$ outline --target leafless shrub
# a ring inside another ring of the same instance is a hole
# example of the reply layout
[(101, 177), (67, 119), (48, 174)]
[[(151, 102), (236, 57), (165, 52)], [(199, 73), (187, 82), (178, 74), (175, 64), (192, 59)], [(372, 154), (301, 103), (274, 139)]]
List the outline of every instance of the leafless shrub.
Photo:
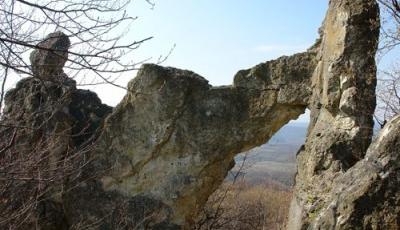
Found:
[[(210, 197), (205, 208), (205, 213), (201, 223), (194, 229), (272, 229), (285, 229), (291, 196), (291, 192), (268, 186), (262, 185), (258, 185), (254, 186), (246, 184), (245, 181), (240, 181), (232, 187), (228, 184), (225, 184)], [(224, 197), (223, 201), (220, 206), (218, 204), (222, 197)], [(225, 196), (225, 192), (229, 186), (229, 191)], [(218, 215), (215, 215), (217, 209), (219, 209)]]
[(393, 117), (398, 114), (400, 114), (400, 69), (396, 68), (391, 69), (393, 70), (385, 71), (381, 71), (382, 77), (379, 81), (377, 89), (377, 102), (378, 100), (377, 107), (375, 117), (377, 121), (380, 125), (382, 127)]
[(251, 185), (246, 182), (245, 177), (246, 171), (251, 165), (246, 162), (247, 154), (245, 154), (243, 160), (240, 164), (231, 181), (227, 181), (216, 191), (211, 195), (203, 209), (203, 212), (193, 229), (203, 230), (210, 229), (241, 229), (245, 230), (250, 229), (285, 229), (287, 217), (291, 196), (291, 191), (278, 186), (274, 186), (269, 182), (258, 185)]
[[(80, 85), (109, 84), (122, 88), (125, 88), (114, 82), (122, 73), (135, 70), (147, 59), (136, 60), (130, 55), (144, 43), (153, 37), (146, 37), (136, 40), (128, 39), (124, 36), (137, 18), (129, 16), (126, 10), (131, 1), (127, 0), (108, 1), (100, 0), (78, 0), (74, 1), (62, 0), (0, 0), (0, 105), (3, 103), (7, 80), (11, 77), (12, 72), (28, 75), (32, 75), (31, 67), (28, 61), (29, 52), (33, 49), (42, 49), (37, 45), (45, 35), (57, 31), (61, 31), (67, 35), (72, 42), (65, 71), (72, 78), (81, 72), (79, 81)], [(155, 4), (147, 0), (151, 7)]]
[(400, 1), (396, 0), (377, 0), (380, 4), (381, 8), (381, 21), (382, 19), (380, 52), (385, 52), (389, 51), (393, 49), (400, 44)]
[[(0, 0), (0, 205), (0, 229), (33, 229), (50, 227), (58, 229), (68, 228), (60, 207), (62, 195), (86, 178), (81, 175), (82, 170), (90, 163), (86, 154), (92, 150), (92, 144), (97, 135), (96, 128), (98, 124), (94, 125), (84, 117), (79, 121), (74, 120), (69, 113), (65, 114), (65, 108), (70, 106), (71, 88), (34, 79), (38, 77), (33, 74), (32, 67), (28, 62), (29, 54), (33, 49), (44, 50), (45, 48), (38, 45), (46, 35), (55, 31), (62, 31), (72, 40), (64, 70), (69, 76), (78, 80), (81, 85), (106, 84), (124, 88), (114, 82), (121, 74), (134, 70), (146, 59), (136, 60), (128, 56), (152, 37), (144, 37), (137, 40), (130, 40), (124, 37), (132, 24), (138, 18), (129, 16), (126, 11), (131, 1), (127, 0), (108, 1), (98, 0)], [(3, 109), (7, 81), (15, 82), (16, 74), (34, 77), (28, 80), (30, 85), (27, 91), (9, 98), (9, 102), (15, 106)], [(152, 8), (154, 4), (149, 0), (145, 0)], [(45, 51), (57, 54), (57, 49)], [(100, 116), (98, 120), (105, 118)]]

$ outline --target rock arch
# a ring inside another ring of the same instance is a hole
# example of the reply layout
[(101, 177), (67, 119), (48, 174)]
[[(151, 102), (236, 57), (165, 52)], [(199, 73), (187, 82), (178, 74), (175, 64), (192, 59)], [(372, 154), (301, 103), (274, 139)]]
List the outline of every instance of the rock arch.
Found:
[[(225, 87), (211, 87), (205, 79), (193, 72), (148, 64), (143, 66), (136, 77), (129, 83), (127, 95), (113, 111), (101, 103), (95, 95), (76, 88), (73, 80), (66, 80), (59, 65), (57, 71), (67, 86), (48, 82), (46, 88), (54, 88), (57, 95), (44, 93), (52, 110), (60, 113), (44, 131), (52, 132), (61, 128), (73, 134), (80, 133), (75, 125), (86, 121), (96, 138), (63, 139), (68, 145), (57, 146), (57, 157), (71, 145), (77, 148), (87, 148), (89, 142), (91, 147), (84, 153), (85, 167), (80, 168), (77, 177), (81, 178), (80, 183), (74, 185), (54, 203), (62, 203), (62, 214), (70, 226), (85, 221), (89, 223), (100, 223), (102, 229), (112, 229), (122, 218), (125, 224), (145, 226), (156, 229), (171, 229), (188, 228), (211, 193), (218, 187), (233, 164), (233, 157), (237, 154), (266, 142), (281, 127), (304, 112), (307, 107), (311, 110), (311, 121), (306, 142), (298, 156), (298, 173), (296, 179), (295, 196), (292, 203), (289, 228), (294, 229), (337, 229), (357, 227), (360, 221), (366, 226), (375, 226), (380, 220), (385, 207), (370, 202), (370, 212), (362, 214), (350, 208), (361, 196), (347, 196), (348, 206), (340, 206), (344, 198), (336, 194), (345, 193), (346, 175), (352, 175), (369, 167), (368, 159), (363, 159), (371, 140), (375, 99), (376, 70), (375, 57), (379, 33), (379, 11), (375, 0), (330, 0), (328, 12), (316, 44), (306, 52), (260, 64), (250, 69), (239, 71), (234, 78), (233, 85)], [(16, 88), (7, 94), (4, 122), (12, 123), (17, 116), (23, 108), (32, 108), (33, 101), (23, 99), (15, 102), (13, 98), (23, 98), (34, 91), (43, 98), (37, 79), (31, 78), (19, 83)], [(395, 215), (387, 217), (382, 226), (387, 226), (394, 221), (400, 210), (387, 204)], [(61, 97), (57, 94), (74, 96), (54, 106), (51, 101)], [(33, 55), (33, 65), (37, 70), (46, 65)], [(380, 146), (378, 142), (369, 149), (370, 155), (379, 150)], [(30, 123), (35, 120), (28, 116), (18, 122)], [(10, 134), (3, 128), (3, 139), (8, 140)], [(36, 76), (46, 81), (52, 78), (47, 76)], [(391, 132), (390, 137), (396, 140), (397, 136)], [(40, 116), (47, 116), (51, 111), (46, 111)], [(82, 98), (91, 99), (80, 104)], [(380, 183), (372, 174), (367, 175)], [(398, 122), (394, 121), (393, 127), (397, 127)], [(394, 174), (398, 168), (391, 168)], [(370, 192), (366, 183), (365, 191)], [(351, 183), (359, 183), (353, 179)], [(49, 36), (50, 40), (57, 37)]]

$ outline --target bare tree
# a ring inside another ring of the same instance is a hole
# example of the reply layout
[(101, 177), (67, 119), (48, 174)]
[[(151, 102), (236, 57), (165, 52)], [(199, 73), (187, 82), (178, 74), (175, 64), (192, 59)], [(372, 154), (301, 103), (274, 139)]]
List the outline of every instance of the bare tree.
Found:
[(381, 45), (380, 50), (386, 52), (393, 49), (400, 44), (400, 0), (377, 0), (380, 4), (382, 12), (381, 15), (382, 19), (381, 36)]
[[(80, 79), (80, 84), (109, 84), (123, 88), (125, 88), (114, 83), (119, 74), (137, 69), (139, 64), (147, 60), (133, 60), (125, 57), (137, 49), (142, 44), (153, 37), (147, 37), (141, 38), (137, 41), (129, 40), (124, 37), (132, 23), (138, 18), (129, 16), (126, 10), (131, 0), (76, 0), (72, 1), (68, 0), (0, 0), (0, 103), (1, 107), (4, 97), (6, 84), (12, 72), (28, 75), (32, 75), (32, 69), (28, 62), (29, 50), (42, 48), (38, 45), (45, 35), (57, 31), (61, 31), (71, 39), (71, 46), (69, 50), (68, 61), (65, 67), (67, 74), (72, 77), (83, 71), (81, 76), (87, 76)], [(154, 4), (149, 0), (145, 0), (152, 8)]]
[[(29, 61), (32, 49), (55, 58), (61, 63), (57, 68), (80, 81), (81, 85), (89, 84), (108, 84), (123, 88), (114, 82), (121, 74), (138, 69), (139, 64), (147, 59), (136, 61), (127, 57), (152, 37), (145, 37), (135, 41), (130, 41), (125, 37), (127, 30), (136, 18), (128, 15), (126, 10), (131, 0), (0, 0), (0, 218), (0, 229), (34, 229), (52, 226), (48, 229), (66, 229), (71, 226), (65, 223), (61, 198), (79, 183), (90, 178), (81, 172), (90, 164), (89, 152), (93, 150), (92, 144), (99, 134), (98, 129), (107, 114), (111, 113), (111, 108), (102, 104), (95, 94), (77, 89), (74, 84), (70, 85), (57, 84), (60, 82), (43, 81), (42, 76)], [(64, 47), (42, 45), (44, 35), (60, 31), (67, 37)], [(5, 95), (7, 82), (15, 82), (16, 75), (23, 75), (28, 77), (20, 82), (18, 87)], [(102, 223), (78, 223), (77, 229), (87, 229), (78, 224), (90, 225)], [(152, 7), (153, 3), (148, 0), (143, 0)], [(3, 109), (4, 100), (8, 105)]]
[[(387, 121), (400, 112), (400, 72), (399, 61), (397, 61), (395, 66), (387, 70), (379, 70), (379, 77), (377, 89), (377, 107), (375, 115), (375, 118), (381, 127), (385, 125)], [(382, 14), (381, 40), (380, 45), (380, 55), (383, 56), (397, 47), (398, 48), (400, 44), (400, 1), (396, 0), (378, 0), (381, 6)]]
[(279, 185), (267, 180), (260, 184), (256, 185), (246, 182), (246, 173), (255, 163), (248, 159), (251, 152), (244, 152), (242, 156), (234, 170), (229, 172), (228, 180), (223, 183), (208, 199), (198, 219), (192, 228), (197, 230), (216, 229), (222, 230), (227, 229), (285, 229), (286, 220), (291, 196), (291, 191)]
[(391, 118), (400, 113), (400, 69), (395, 67), (388, 71), (380, 71), (381, 79), (379, 79), (377, 90), (377, 107), (375, 117), (380, 126), (383, 127)]

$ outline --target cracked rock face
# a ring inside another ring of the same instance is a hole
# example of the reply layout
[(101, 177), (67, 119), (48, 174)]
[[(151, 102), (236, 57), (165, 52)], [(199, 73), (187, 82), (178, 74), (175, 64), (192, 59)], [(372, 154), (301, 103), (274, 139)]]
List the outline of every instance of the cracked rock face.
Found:
[[(119, 105), (113, 109), (102, 104), (94, 93), (77, 89), (73, 80), (68, 80), (62, 70), (70, 40), (60, 32), (49, 35), (39, 46), (57, 50), (51, 53), (45, 49), (35, 50), (31, 56), (34, 78), (23, 79), (7, 96), (0, 134), (1, 163), (13, 161), (16, 152), (28, 155), (41, 150), (49, 161), (41, 162), (51, 169), (70, 157), (72, 149), (76, 156), (73, 160), (78, 166), (72, 173), (58, 179), (60, 184), (44, 194), (46, 201), (41, 203), (35, 214), (39, 220), (33, 223), (43, 229), (64, 229), (90, 226), (96, 229), (136, 228), (141, 229), (188, 229), (192, 225), (211, 193), (217, 189), (234, 163), (234, 155), (264, 143), (285, 124), (301, 115), (307, 107), (311, 109), (311, 121), (306, 142), (298, 154), (298, 172), (289, 221), (289, 229), (386, 229), (400, 225), (399, 199), (399, 118), (392, 120), (369, 148), (372, 132), (372, 116), (375, 105), (376, 68), (374, 59), (379, 32), (378, 6), (374, 0), (330, 0), (328, 12), (321, 31), (321, 38), (307, 52), (266, 62), (237, 73), (231, 86), (213, 87), (202, 77), (190, 71), (148, 64), (143, 65), (136, 78), (130, 81), (126, 95)], [(0, 207), (2, 213), (13, 210), (2, 210), (6, 206), (3, 202)], [(30, 186), (22, 188), (28, 191)], [(9, 147), (12, 142), (18, 143)]]
[[(193, 72), (151, 65), (144, 65), (136, 77), (128, 84), (128, 93), (123, 100), (106, 120), (104, 130), (96, 145), (97, 149), (94, 154), (96, 170), (102, 169), (107, 172), (99, 179), (105, 193), (116, 191), (130, 197), (142, 195), (163, 201), (170, 209), (170, 221), (179, 225), (191, 224), (211, 193), (216, 190), (234, 164), (233, 157), (239, 153), (264, 143), (281, 127), (304, 112), (311, 94), (310, 81), (314, 67), (314, 53), (310, 52), (282, 58), (259, 65), (249, 70), (243, 70), (236, 75), (234, 85), (227, 87), (211, 87), (206, 80)], [(297, 87), (303, 89), (296, 93), (291, 90)]]
[[(295, 193), (292, 203), (289, 224), (289, 229), (300, 229), (309, 227), (318, 217), (322, 208), (329, 204), (326, 198), (336, 186), (331, 182), (343, 174), (364, 157), (371, 140), (373, 123), (372, 117), (375, 107), (375, 91), (376, 78), (375, 55), (379, 34), (379, 12), (376, 1), (356, 0), (337, 0), (329, 2), (329, 8), (323, 25), (321, 45), (317, 59), (318, 63), (312, 79), (313, 94), (310, 101), (311, 119), (306, 142), (297, 157), (298, 171), (296, 178)], [(316, 224), (314, 229), (325, 229), (329, 226), (322, 227)], [(328, 229), (336, 229), (337, 225), (331, 224)]]
[(324, 205), (319, 212), (314, 221), (312, 227), (317, 229), (397, 229), (400, 225), (400, 195), (399, 191), (400, 185), (400, 156), (399, 152), (400, 148), (400, 116), (398, 116), (386, 125), (368, 149), (364, 159), (358, 162), (352, 167), (333, 181), (332, 190), (327, 196), (325, 202), (329, 205)]

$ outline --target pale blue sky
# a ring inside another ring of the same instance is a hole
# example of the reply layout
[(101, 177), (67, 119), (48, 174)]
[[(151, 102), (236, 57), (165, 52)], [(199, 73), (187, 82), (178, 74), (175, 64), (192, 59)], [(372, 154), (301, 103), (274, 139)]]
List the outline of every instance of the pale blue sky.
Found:
[[(162, 65), (192, 70), (206, 78), (213, 85), (228, 85), (232, 83), (233, 76), (238, 70), (251, 67), (261, 62), (302, 51), (312, 45), (318, 36), (317, 32), (324, 17), (328, 2), (323, 0), (255, 0), (251, 1), (233, 0), (156, 0), (154, 10), (143, 0), (135, 0), (127, 11), (133, 16), (138, 16), (138, 20), (132, 25), (125, 39), (136, 40), (149, 36), (154, 36), (153, 40), (146, 42), (135, 54), (137, 62), (151, 56), (151, 62), (156, 62), (159, 56), (167, 54), (172, 47), (177, 45), (170, 56)], [(107, 85), (94, 88), (104, 102), (111, 105), (116, 105), (126, 92), (117, 88)], [(124, 75), (117, 83), (124, 85), (134, 76)], [(302, 120), (307, 120), (306, 116)]]
[[(313, 44), (318, 36), (317, 32), (324, 18), (328, 4), (328, 0), (255, 0), (251, 1), (237, 0), (155, 0), (155, 6), (153, 10), (144, 0), (135, 0), (128, 9), (129, 15), (139, 17), (132, 25), (129, 32), (125, 37), (129, 42), (151, 36), (155, 37), (141, 46), (135, 54), (135, 62), (152, 57), (151, 62), (157, 62), (158, 56), (167, 54), (173, 46), (177, 45), (169, 57), (162, 65), (191, 70), (203, 76), (213, 85), (228, 85), (232, 83), (233, 76), (238, 70), (251, 67), (259, 63), (285, 55), (303, 51)], [(96, 91), (104, 102), (110, 105), (116, 105), (126, 93), (122, 90), (108, 85), (89, 88)], [(135, 74), (124, 74), (117, 82), (121, 85), (125, 85)], [(299, 122), (307, 122), (309, 114), (299, 118)], [(391, 62), (385, 61), (381, 66), (391, 64)]]
[[(213, 85), (228, 85), (232, 83), (233, 77), (238, 70), (251, 67), (255, 65), (278, 57), (303, 51), (313, 44), (318, 36), (317, 32), (324, 18), (328, 5), (329, 0), (254, 0), (250, 1), (238, 0), (154, 0), (156, 5), (153, 9), (145, 0), (133, 0), (127, 11), (132, 16), (138, 16), (137, 20), (129, 27), (129, 31), (124, 38), (127, 44), (153, 35), (153, 39), (143, 44), (129, 59), (138, 62), (148, 58), (153, 58), (148, 62), (157, 62), (158, 56), (168, 54), (172, 47), (176, 47), (166, 61), (162, 65), (191, 70), (203, 76)], [(104, 103), (114, 106), (122, 99), (126, 92), (119, 88), (107, 85), (83, 87), (96, 91)], [(394, 61), (400, 60), (400, 48), (384, 56), (377, 67), (382, 70), (400, 63)], [(125, 86), (137, 73), (128, 73), (122, 75), (116, 83)], [(299, 119), (300, 123), (308, 121), (308, 114)], [(16, 81), (9, 81), (7, 88), (13, 87)]]
[(167, 53), (172, 46), (176, 44), (174, 51), (163, 65), (172, 66), (191, 70), (208, 79), (212, 85), (222, 85), (231, 84), (233, 76), (240, 69), (247, 68), (270, 59), (304, 50), (312, 44), (317, 37), (317, 31), (323, 19), (327, 6), (327, 1), (322, 0), (301, 0), (297, 1), (289, 0), (259, 0), (255, 1), (233, 0), (158, 0), (153, 10), (141, 0), (131, 5), (130, 13), (139, 16), (137, 23), (133, 26), (130, 33), (138, 38), (153, 35), (154, 39), (143, 46), (137, 54), (142, 57), (154, 57), (155, 62), (158, 55)]
[[(156, 62), (159, 56), (167, 54), (174, 45), (176, 45), (172, 53), (162, 65), (191, 70), (203, 76), (213, 85), (228, 85), (232, 83), (233, 77), (238, 70), (251, 67), (259, 63), (285, 55), (303, 51), (313, 44), (318, 36), (317, 32), (324, 17), (328, 2), (323, 0), (255, 0), (251, 1), (233, 0), (158, 0), (153, 10), (144, 0), (136, 0), (127, 11), (133, 16), (138, 16), (138, 20), (133, 24), (126, 38), (130, 40), (137, 40), (149, 36), (155, 36), (152, 40), (146, 43), (135, 53), (138, 61), (152, 56), (151, 62)], [(120, 89), (107, 86), (97, 86), (95, 89), (104, 102), (111, 105), (117, 104), (125, 93)], [(132, 76), (123, 76), (118, 83), (124, 85)], [(299, 121), (306, 122), (308, 119), (308, 115), (300, 117)]]

